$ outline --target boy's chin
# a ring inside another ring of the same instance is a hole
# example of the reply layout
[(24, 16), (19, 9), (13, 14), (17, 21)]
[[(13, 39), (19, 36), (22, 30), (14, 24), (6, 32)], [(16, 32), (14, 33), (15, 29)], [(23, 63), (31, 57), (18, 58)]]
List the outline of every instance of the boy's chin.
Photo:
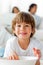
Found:
[(18, 38), (23, 39), (27, 39), (29, 37), (21, 37), (21, 36)]

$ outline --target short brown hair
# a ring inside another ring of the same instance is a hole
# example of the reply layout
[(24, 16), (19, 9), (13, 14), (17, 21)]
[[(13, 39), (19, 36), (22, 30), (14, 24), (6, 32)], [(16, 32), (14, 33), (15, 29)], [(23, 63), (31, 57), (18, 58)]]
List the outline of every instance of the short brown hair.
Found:
[[(16, 23), (20, 23), (24, 22), (31, 25), (33, 31), (33, 28), (35, 32), (35, 21), (33, 17), (33, 16), (28, 13), (24, 12), (19, 12), (13, 20), (12, 23), (12, 30), (14, 30), (14, 25), (15, 27)], [(34, 33), (32, 33), (31, 36), (32, 37)]]
[(19, 12), (20, 12), (19, 8), (15, 6), (14, 8), (13, 6), (12, 13), (16, 13), (14, 11), (15, 7), (18, 11)]
[(35, 5), (37, 8), (37, 5), (38, 4), (32, 3), (29, 7), (28, 11), (32, 11), (31, 10)]

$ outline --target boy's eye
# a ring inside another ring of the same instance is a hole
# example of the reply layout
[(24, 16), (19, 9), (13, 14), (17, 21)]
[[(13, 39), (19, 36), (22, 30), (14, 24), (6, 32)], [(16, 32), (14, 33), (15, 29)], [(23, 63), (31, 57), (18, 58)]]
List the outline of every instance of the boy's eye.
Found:
[(21, 27), (21, 25), (17, 25), (17, 27)]
[(25, 27), (29, 27), (29, 25), (25, 25)]

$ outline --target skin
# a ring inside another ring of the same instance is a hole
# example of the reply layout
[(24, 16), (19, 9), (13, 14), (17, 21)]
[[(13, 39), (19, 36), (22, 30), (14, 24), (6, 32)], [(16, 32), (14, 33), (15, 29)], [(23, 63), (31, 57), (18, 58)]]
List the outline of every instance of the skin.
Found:
[(28, 47), (30, 40), (30, 36), (32, 32), (31, 28), (32, 30), (31, 25), (24, 23), (19, 23), (21, 24), (16, 24), (15, 28), (15, 32), (18, 38), (18, 40), (20, 47), (24, 49), (24, 50)]
[(33, 6), (35, 7), (32, 7), (30, 12), (32, 13), (30, 14), (35, 14), (37, 10), (37, 6)]
[(36, 56), (40, 59), (41, 55), (41, 53), (39, 49), (33, 48), (34, 54)]
[(19, 60), (19, 58), (17, 54), (16, 53), (15, 51), (14, 53), (6, 59), (11, 60)]
[(14, 13), (18, 13), (19, 12), (15, 7), (14, 9)]

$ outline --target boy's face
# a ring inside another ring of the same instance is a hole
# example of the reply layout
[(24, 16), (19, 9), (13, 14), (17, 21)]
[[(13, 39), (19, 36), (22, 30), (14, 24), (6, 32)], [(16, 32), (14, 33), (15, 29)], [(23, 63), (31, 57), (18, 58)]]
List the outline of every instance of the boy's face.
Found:
[(15, 28), (15, 30), (14, 31), (18, 38), (23, 38), (21, 39), (30, 38), (31, 32), (32, 34), (32, 29), (30, 24), (27, 24), (23, 22), (24, 23), (16, 23)]

